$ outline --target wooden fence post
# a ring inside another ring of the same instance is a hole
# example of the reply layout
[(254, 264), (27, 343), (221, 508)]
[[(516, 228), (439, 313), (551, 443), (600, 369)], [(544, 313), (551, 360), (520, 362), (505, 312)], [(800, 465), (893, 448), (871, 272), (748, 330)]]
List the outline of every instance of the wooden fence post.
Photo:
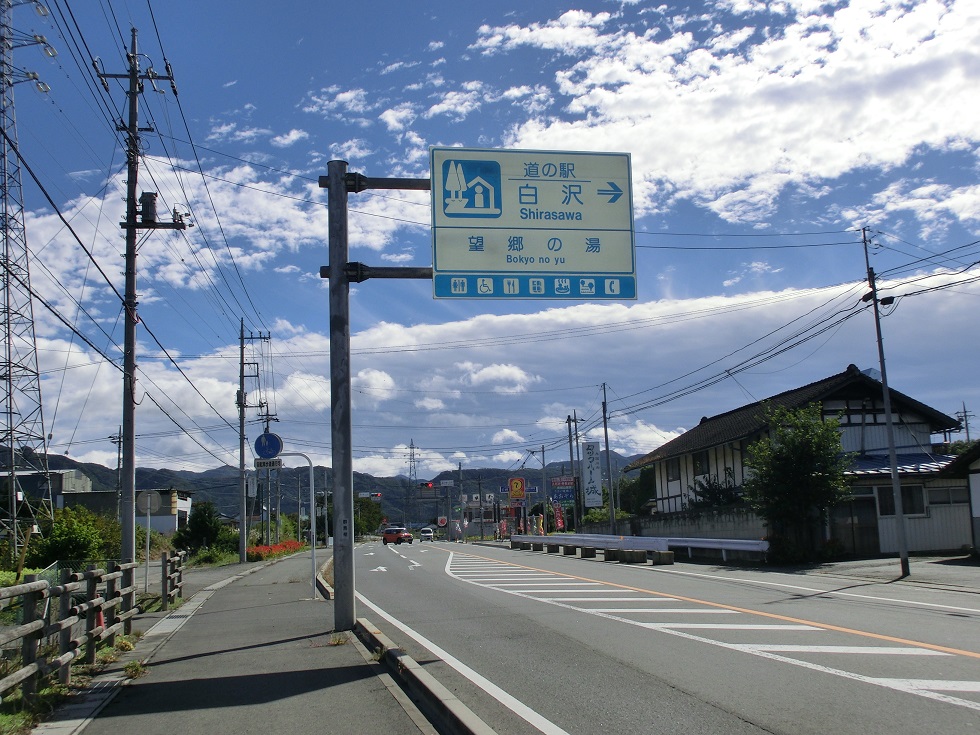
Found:
[[(123, 586), (127, 591), (124, 596), (123, 608), (126, 612), (135, 609), (136, 605), (135, 585), (136, 581), (135, 568), (130, 565), (124, 570), (123, 581)], [(132, 617), (127, 617), (124, 626), (124, 634), (129, 636), (132, 632)]]
[[(86, 610), (85, 619), (85, 627), (87, 635), (85, 662), (91, 665), (95, 664), (96, 660), (97, 646), (97, 641), (92, 634), (96, 626), (96, 616), (97, 612), (93, 607)], [(87, 576), (86, 583), (86, 594), (87, 602), (90, 602), (97, 597), (97, 580), (94, 574)], [(91, 572), (97, 568), (93, 563), (88, 569)]]
[[(114, 605), (106, 607), (104, 615), (104, 624), (107, 629), (112, 627), (117, 622), (118, 607)], [(117, 582), (115, 578), (109, 578), (106, 583), (106, 591), (105, 596), (107, 603), (111, 603), (116, 597)], [(112, 561), (107, 566), (107, 571), (112, 574), (118, 571), (118, 562)], [(108, 646), (111, 647), (115, 644), (115, 633), (113, 633), (105, 639)]]
[[(31, 633), (22, 638), (22, 665), (26, 667), (36, 663), (39, 640), (37, 633)], [(23, 595), (23, 621), (25, 625), (34, 622), (38, 617), (37, 613), (38, 603), (41, 598), (41, 594), (37, 592), (28, 592)], [(26, 704), (32, 702), (36, 695), (37, 687), (37, 673), (22, 681), (21, 687), (22, 695)], [(32, 574), (24, 577), (26, 583), (37, 581), (37, 576)]]
[(169, 556), (168, 552), (164, 551), (161, 556), (161, 576), (162, 574), (161, 585), (162, 593), (161, 602), (163, 611), (169, 611), (169, 600), (170, 584), (169, 573), (170, 569)]
[[(63, 590), (59, 598), (59, 620), (64, 620), (70, 617), (72, 604), (71, 593)], [(72, 638), (72, 628), (69, 626), (59, 632), (59, 656), (67, 653), (70, 647)], [(59, 683), (65, 686), (70, 685), (70, 663), (65, 663), (59, 669)], [(72, 573), (69, 568), (61, 568), (60, 581), (62, 588), (69, 583)]]

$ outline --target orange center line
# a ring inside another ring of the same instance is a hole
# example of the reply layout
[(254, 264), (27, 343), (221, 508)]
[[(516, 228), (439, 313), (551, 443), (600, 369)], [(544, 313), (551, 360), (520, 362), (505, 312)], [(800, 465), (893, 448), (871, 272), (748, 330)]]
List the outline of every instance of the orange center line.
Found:
[(523, 569), (546, 572), (573, 580), (590, 582), (619, 589), (672, 598), (696, 604), (758, 616), (789, 623), (809, 625), (823, 629), (883, 641), (902, 644), (947, 653), (980, 659), (980, 652), (960, 649), (882, 634), (876, 633), (774, 613), (765, 612), (671, 593), (658, 591), (576, 575), (560, 572), (553, 572), (513, 562), (503, 561), (478, 555), (471, 552), (464, 552), (467, 556)]

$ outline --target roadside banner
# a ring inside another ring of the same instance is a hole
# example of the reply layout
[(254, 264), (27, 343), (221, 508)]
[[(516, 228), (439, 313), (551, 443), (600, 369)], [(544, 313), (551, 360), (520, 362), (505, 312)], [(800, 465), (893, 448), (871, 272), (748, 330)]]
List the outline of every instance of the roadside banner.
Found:
[(556, 530), (561, 531), (565, 530), (564, 513), (562, 505), (556, 501), (553, 505), (554, 511)]
[(599, 442), (584, 442), (583, 447), (583, 454), (582, 465), (584, 504), (585, 508), (603, 507), (602, 497), (600, 447)]

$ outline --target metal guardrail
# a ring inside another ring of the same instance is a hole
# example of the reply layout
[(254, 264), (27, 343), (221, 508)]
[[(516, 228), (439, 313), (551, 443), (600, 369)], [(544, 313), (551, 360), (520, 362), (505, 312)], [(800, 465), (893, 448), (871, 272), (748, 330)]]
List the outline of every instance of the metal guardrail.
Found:
[(751, 539), (699, 538), (636, 536), (620, 536), (608, 534), (557, 534), (545, 536), (516, 534), (511, 536), (512, 543), (568, 546), (609, 550), (625, 550), (666, 551), (672, 548), (686, 548), (690, 559), (694, 549), (706, 549), (721, 550), (723, 560), (727, 562), (727, 551), (757, 552), (765, 555), (770, 547), (768, 541)]
[(620, 536), (600, 534), (557, 534), (544, 536), (540, 535), (511, 535), (511, 542), (552, 545), (569, 546), (604, 549), (668, 551), (667, 539), (658, 537), (630, 536)]
[(765, 540), (745, 539), (724, 539), (698, 538), (667, 538), (669, 546), (677, 548), (687, 548), (689, 559), (693, 554), (693, 549), (708, 549), (721, 550), (723, 561), (727, 561), (727, 551), (744, 551), (760, 553), (765, 556), (769, 549), (769, 542)]

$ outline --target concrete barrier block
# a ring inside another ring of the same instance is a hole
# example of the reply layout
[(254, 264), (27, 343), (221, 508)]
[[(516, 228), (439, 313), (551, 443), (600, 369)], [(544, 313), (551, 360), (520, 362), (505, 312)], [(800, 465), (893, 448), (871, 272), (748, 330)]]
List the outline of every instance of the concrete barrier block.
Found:
[(513, 549), (520, 549), (521, 545), (521, 542), (515, 540), (511, 540), (510, 543), (510, 548)]
[(619, 554), (619, 563), (638, 564), (645, 564), (647, 560), (647, 552), (644, 550), (622, 550)]
[(581, 558), (585, 559), (588, 558), (596, 558), (596, 548), (592, 547), (581, 547)]
[(674, 563), (674, 552), (670, 551), (650, 551), (652, 565), (666, 565)]
[(531, 546), (533, 551), (537, 551), (539, 552), (544, 550), (544, 546), (543, 542), (532, 542)]
[(550, 543), (546, 545), (547, 553), (552, 554), (557, 554), (559, 551), (559, 544), (555, 543)]
[(608, 562), (618, 561), (623, 550), (613, 549), (604, 549), (603, 552), (604, 556), (604, 560)]
[(531, 550), (532, 546), (533, 545), (529, 542), (520, 542), (520, 546), (521, 550)]
[(568, 555), (575, 556), (577, 551), (577, 547), (571, 545), (567, 545), (563, 547), (563, 554)]

